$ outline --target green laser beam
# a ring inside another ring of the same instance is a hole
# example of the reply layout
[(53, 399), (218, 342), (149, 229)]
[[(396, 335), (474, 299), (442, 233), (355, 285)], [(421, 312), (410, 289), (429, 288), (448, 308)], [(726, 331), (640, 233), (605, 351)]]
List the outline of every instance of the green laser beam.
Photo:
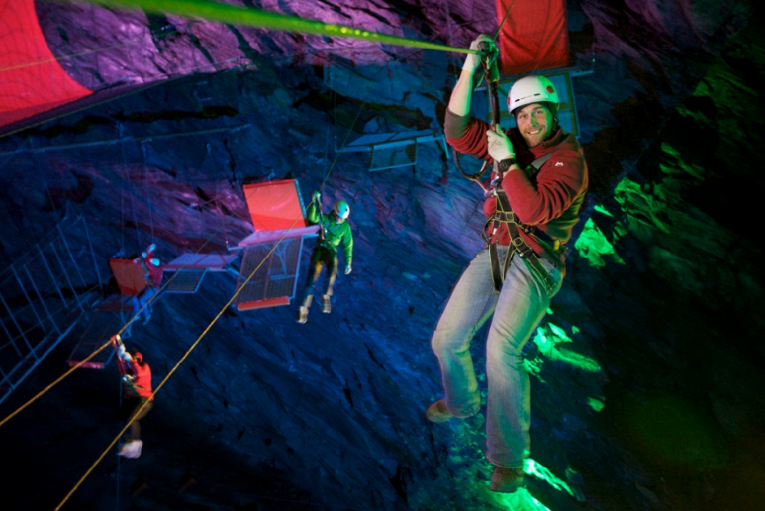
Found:
[(243, 25), (296, 33), (342, 37), (398, 46), (463, 53), (481, 54), (479, 51), (448, 46), (440, 44), (414, 40), (396, 36), (381, 34), (346, 26), (332, 24), (248, 8), (202, 0), (83, 0), (91, 3), (135, 9), (142, 9), (147, 12), (156, 13), (168, 13), (188, 17), (199, 17), (209, 20), (238, 25)]

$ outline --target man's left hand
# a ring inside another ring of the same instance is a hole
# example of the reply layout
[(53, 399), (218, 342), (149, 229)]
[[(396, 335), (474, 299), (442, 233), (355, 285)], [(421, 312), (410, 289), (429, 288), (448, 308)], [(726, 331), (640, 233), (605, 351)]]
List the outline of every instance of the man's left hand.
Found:
[(515, 158), (515, 156), (511, 141), (501, 127), (497, 127), (497, 131), (489, 130), (486, 132), (488, 143), (488, 151), (490, 156), (497, 162), (510, 158)]
[(351, 273), (351, 265), (349, 264), (345, 266), (345, 272), (344, 272), (346, 275), (350, 273)]

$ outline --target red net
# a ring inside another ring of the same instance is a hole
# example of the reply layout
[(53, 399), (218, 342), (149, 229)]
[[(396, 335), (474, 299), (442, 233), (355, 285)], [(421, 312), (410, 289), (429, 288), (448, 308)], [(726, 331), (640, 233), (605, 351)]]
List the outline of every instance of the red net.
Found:
[(294, 229), (306, 227), (303, 208), (295, 180), (291, 179), (244, 185), (243, 189), (255, 232)]
[(500, 51), (501, 71), (504, 75), (522, 74), (559, 67), (569, 66), (569, 44), (565, 0), (496, 0), (498, 23), (501, 23), (511, 5), (512, 9), (500, 32), (497, 43)]
[(75, 82), (58, 63), (48, 47), (38, 21), (33, 0), (0, 0), (0, 127), (52, 109), (90, 94), (93, 92)]

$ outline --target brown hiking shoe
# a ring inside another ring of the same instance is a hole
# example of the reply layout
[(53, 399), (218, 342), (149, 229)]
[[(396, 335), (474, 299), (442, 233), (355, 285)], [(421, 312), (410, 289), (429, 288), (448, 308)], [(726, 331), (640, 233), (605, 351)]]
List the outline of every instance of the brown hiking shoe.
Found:
[(514, 492), (520, 487), (525, 486), (525, 475), (522, 468), (515, 468), (501, 467), (495, 466), (491, 479), (490, 488), (493, 491), (505, 493), (510, 493)]
[(447, 421), (456, 416), (448, 409), (443, 398), (432, 403), (428, 408), (426, 412), (426, 418), (430, 421), (436, 423), (442, 423)]

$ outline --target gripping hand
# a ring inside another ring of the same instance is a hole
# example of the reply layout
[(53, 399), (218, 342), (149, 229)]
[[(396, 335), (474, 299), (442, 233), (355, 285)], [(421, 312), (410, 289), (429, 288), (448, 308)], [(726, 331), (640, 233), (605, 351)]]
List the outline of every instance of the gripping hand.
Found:
[(319, 202), (320, 202), (321, 197), (321, 193), (317, 190), (318, 191), (314, 191), (312, 197), (312, 201)]
[[(470, 47), (471, 50), (482, 51), (486, 48), (496, 48), (490, 36), (481, 33), (471, 44)], [(463, 70), (468, 70), (474, 73), (481, 65), (481, 55), (472, 53), (467, 55), (463, 64)]]
[(497, 162), (510, 158), (515, 158), (515, 156), (511, 142), (508, 137), (499, 126), (496, 131), (490, 129), (486, 132), (488, 144), (488, 151), (490, 156)]
[(153, 253), (156, 248), (156, 247), (155, 243), (151, 243), (142, 254), (142, 258), (146, 259), (147, 257)]

